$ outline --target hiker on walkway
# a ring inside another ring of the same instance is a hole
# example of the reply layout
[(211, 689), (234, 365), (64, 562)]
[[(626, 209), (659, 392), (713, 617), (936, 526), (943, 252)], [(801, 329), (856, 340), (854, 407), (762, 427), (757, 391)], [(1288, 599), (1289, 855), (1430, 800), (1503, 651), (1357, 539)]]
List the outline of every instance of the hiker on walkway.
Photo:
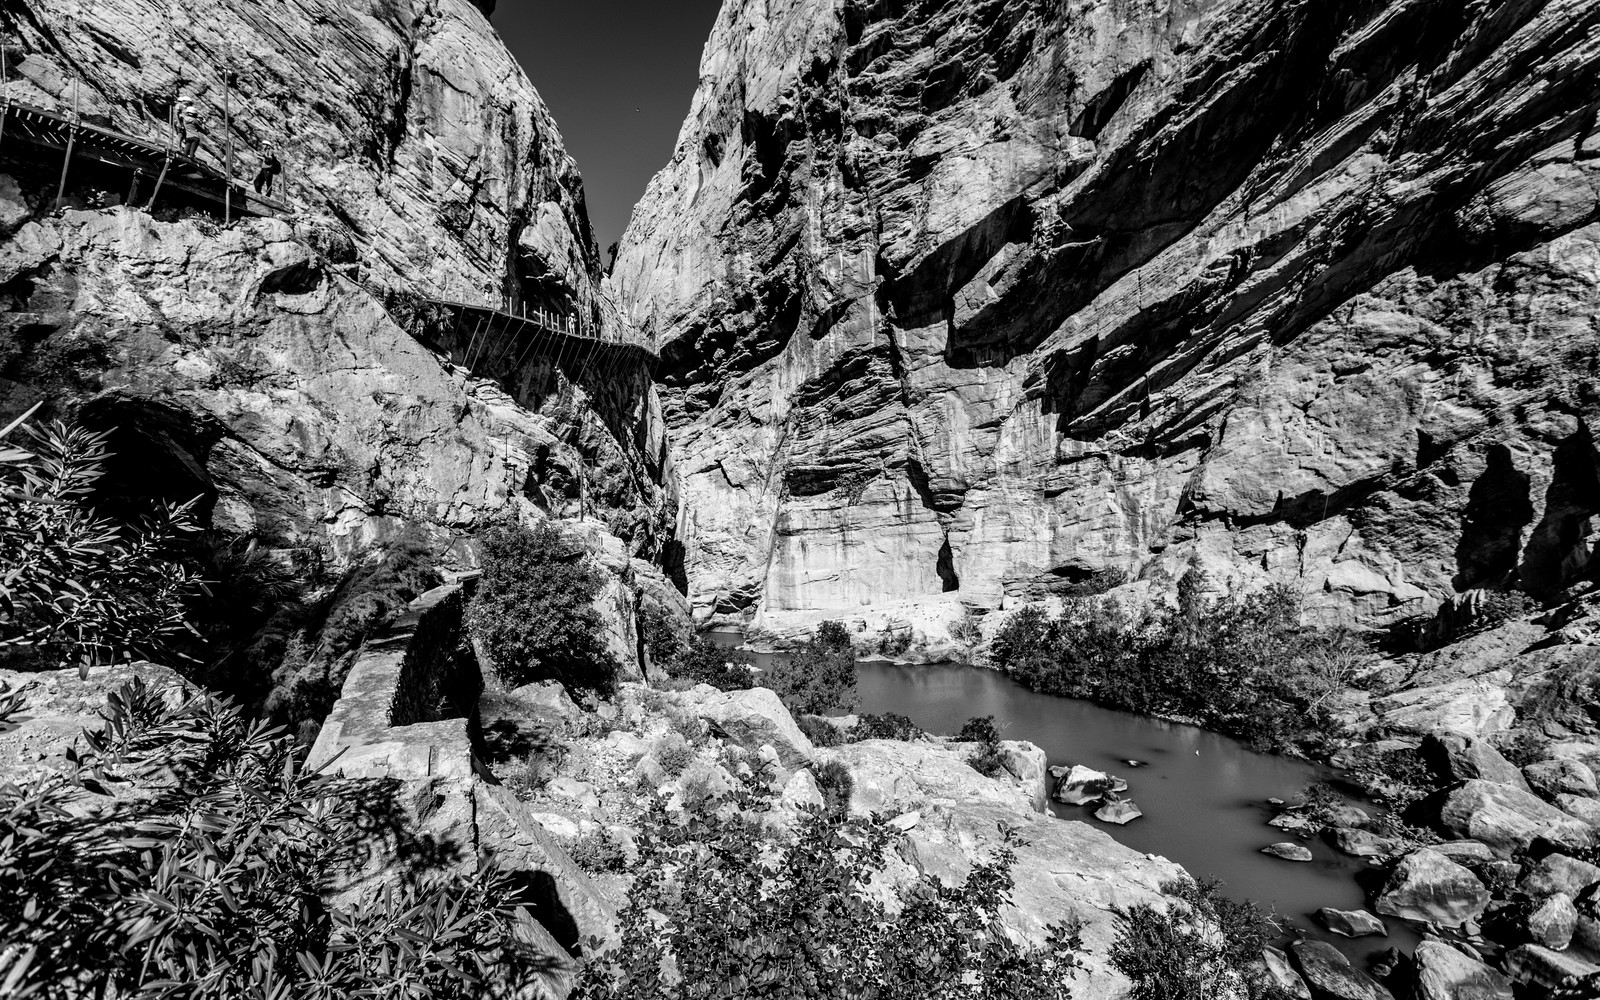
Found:
[(200, 141), (200, 115), (191, 101), (185, 100), (180, 103), (176, 119), (179, 139), (185, 156), (191, 159), (195, 157)]
[(269, 151), (263, 165), (256, 175), (254, 181), (254, 188), (256, 193), (270, 196), (275, 178), (282, 170), (282, 165), (275, 152)]

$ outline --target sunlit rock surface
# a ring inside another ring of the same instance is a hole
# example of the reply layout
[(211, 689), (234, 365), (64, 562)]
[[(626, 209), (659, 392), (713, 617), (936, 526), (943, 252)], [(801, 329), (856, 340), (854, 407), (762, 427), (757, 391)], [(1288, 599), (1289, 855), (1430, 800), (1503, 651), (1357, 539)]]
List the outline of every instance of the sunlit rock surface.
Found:
[(1553, 594), (1585, 574), (1589, 517), (1600, 508), (1591, 431), (1600, 293), (1600, 147), (1593, 110), (1600, 8), (1584, 3), (1461, 4), (1448, 0), (1367, 4), (1100, 0), (903, 4), (728, 0), (704, 52), (700, 88), (673, 157), (636, 211), (612, 279), (626, 314), (663, 345), (667, 412), (688, 493), (690, 569), (701, 614), (750, 615), (771, 628), (862, 613), (868, 604), (961, 598), (989, 606), (1143, 579), (1163, 589), (1195, 565), (1217, 586), (1285, 581), (1306, 593), (1316, 618), (1384, 625), (1428, 615), (1458, 595), (1514, 580), (1533, 594)]
[[(168, 113), (176, 101), (194, 111), (201, 162), (223, 168), (231, 134), (236, 176), (248, 179), (270, 151), (286, 165), (274, 194), (288, 207), (276, 219), (223, 219), (165, 194), (154, 215), (122, 203), (129, 180), (73, 161), (63, 212), (52, 212), (61, 161), (5, 136), (0, 147), (0, 410), (13, 414), (43, 402), (39, 418), (72, 417), (111, 433), (116, 458), (105, 485), (113, 493), (202, 500), (201, 523), (230, 535), (250, 536), (299, 569), (342, 569), (374, 545), (419, 528), (443, 550), (514, 511), (571, 522), (608, 570), (609, 643), (625, 663), (638, 659), (631, 608), (641, 588), (671, 605), (674, 587), (650, 564), (665, 564), (677, 511), (659, 406), (643, 367), (608, 369), (528, 352), (489, 378), (421, 345), (407, 304), (419, 296), (583, 314), (613, 332), (577, 173), (542, 102), (479, 10), (465, 1), (187, 5), (118, 0), (30, 9), (7, 37), (10, 99), (62, 111), (164, 146), (173, 142)], [(458, 544), (448, 561), (470, 567), (474, 552)]]

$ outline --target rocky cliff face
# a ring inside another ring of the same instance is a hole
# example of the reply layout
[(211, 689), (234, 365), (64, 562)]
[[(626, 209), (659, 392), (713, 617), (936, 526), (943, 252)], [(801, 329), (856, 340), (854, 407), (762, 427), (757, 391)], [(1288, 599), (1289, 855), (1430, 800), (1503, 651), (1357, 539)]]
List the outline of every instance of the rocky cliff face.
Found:
[(1510, 584), (1547, 596), (1587, 575), (1600, 492), (1592, 434), (1600, 304), (1600, 146), (1594, 102), (1600, 67), (1600, 7), (1556, 0), (1273, 2), (1262, 0), (1031, 0), (1027, 2), (727, 1), (704, 54), (701, 85), (671, 164), (656, 177), (625, 238), (613, 279), (632, 320), (663, 343), (666, 404), (688, 497), (691, 574), (702, 613), (750, 614), (775, 627), (955, 598), (988, 606), (1143, 581), (1162, 588), (1196, 565), (1218, 586), (1276, 580), (1299, 585), (1321, 616), (1385, 625), (1429, 615), (1464, 592)]
[[(222, 166), (231, 121), (237, 176), (248, 177), (272, 149), (287, 167), (276, 195), (290, 205), (283, 217), (232, 224), (174, 202), (152, 214), (120, 203), (127, 182), (81, 158), (72, 164), (64, 212), (51, 212), (62, 158), (3, 134), (0, 148), (0, 412), (19, 412), (35, 402), (114, 432), (113, 491), (202, 499), (210, 527), (258, 539), (285, 557), (338, 570), (374, 543), (419, 526), (442, 546), (519, 507), (583, 523), (617, 579), (672, 590), (649, 566), (669, 546), (676, 509), (658, 405), (643, 367), (606, 371), (529, 351), (488, 378), (412, 338), (413, 296), (543, 308), (603, 325), (611, 323), (577, 173), (542, 102), (477, 8), (464, 0), (380, 0), (357, 4), (287, 1), (268, 4), (109, 3), (5, 6), (10, 98), (44, 108), (78, 109), (86, 119), (165, 146), (172, 102), (189, 101), (199, 119), (201, 162)], [(614, 622), (628, 653), (631, 620)]]
[(231, 143), (236, 176), (248, 179), (273, 151), (286, 169), (277, 191), (303, 216), (354, 244), (363, 280), (375, 287), (498, 305), (508, 293), (542, 298), (547, 305), (598, 310), (598, 257), (589, 228), (579, 175), (544, 104), (478, 7), (467, 0), (275, 0), (269, 3), (68, 0), (65, 4), (5, 4), (11, 100), (70, 111), (163, 146), (174, 139), (172, 109), (191, 107), (201, 162), (224, 168)]

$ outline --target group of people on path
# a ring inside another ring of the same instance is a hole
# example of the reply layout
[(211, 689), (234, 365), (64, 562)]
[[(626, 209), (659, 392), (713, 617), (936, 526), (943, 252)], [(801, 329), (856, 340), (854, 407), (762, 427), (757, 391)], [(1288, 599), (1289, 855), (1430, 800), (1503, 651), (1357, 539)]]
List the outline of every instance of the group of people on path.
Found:
[[(191, 160), (195, 159), (202, 136), (201, 115), (192, 100), (184, 99), (177, 105), (174, 121), (180, 148), (184, 156)], [(270, 196), (276, 179), (284, 168), (275, 150), (268, 149), (261, 166), (254, 178), (253, 187), (257, 194)]]

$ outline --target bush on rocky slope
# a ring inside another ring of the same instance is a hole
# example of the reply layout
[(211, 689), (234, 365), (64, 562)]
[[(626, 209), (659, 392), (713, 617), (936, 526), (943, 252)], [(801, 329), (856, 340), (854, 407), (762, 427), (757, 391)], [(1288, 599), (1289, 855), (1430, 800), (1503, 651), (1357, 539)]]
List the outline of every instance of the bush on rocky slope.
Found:
[(1071, 928), (1057, 927), (1050, 949), (1017, 947), (998, 925), (998, 914), (1011, 897), (1010, 847), (975, 865), (962, 884), (951, 889), (929, 875), (902, 892), (893, 908), (870, 886), (883, 868), (899, 834), (888, 826), (817, 811), (802, 812), (793, 839), (772, 841), (761, 819), (773, 805), (745, 791), (738, 794), (740, 810), (722, 809), (676, 819), (659, 806), (645, 818), (630, 901), (621, 915), (620, 945), (587, 963), (574, 996), (578, 1000), (685, 1000), (725, 996), (784, 998), (991, 998), (1058, 1000), (1070, 996), (1079, 943)]
[(90, 498), (110, 456), (106, 436), (56, 421), (36, 429), (25, 424), (26, 414), (0, 431), (0, 567), (0, 658), (44, 665), (90, 665), (150, 658), (172, 658), (193, 629), (186, 614), (186, 602), (199, 588), (199, 579), (178, 557), (180, 537), (193, 532), (192, 504), (157, 504), (138, 524), (120, 524), (97, 513)]
[(600, 574), (585, 562), (583, 551), (567, 543), (558, 529), (545, 522), (533, 528), (501, 524), (482, 535), (483, 574), (467, 612), (467, 628), (507, 686), (514, 687), (540, 680), (556, 680), (572, 690), (610, 691), (620, 666), (603, 642), (604, 622), (593, 605), (603, 586)]
[[(232, 705), (205, 696), (174, 706), (137, 680), (111, 694), (100, 731), (84, 734), (84, 750), (69, 753), (69, 769), (0, 788), (0, 895), (19, 904), (0, 910), (0, 993), (16, 998), (114, 995), (232, 1000), (239, 997), (305, 998), (366, 995), (443, 998), (505, 996), (554, 963), (523, 944), (525, 914), (514, 906), (508, 881), (489, 869), (470, 876), (444, 873), (452, 859), (413, 837), (384, 785), (338, 781), (304, 771), (293, 742), (280, 731), (251, 723)], [(328, 902), (337, 873), (349, 873), (377, 836), (398, 838), (415, 867), (395, 872), (398, 881), (347, 906)]]
[(1144, 904), (1119, 911), (1122, 928), (1111, 952), (1111, 963), (1134, 983), (1129, 1000), (1186, 1000), (1190, 998), (1236, 996), (1259, 1000), (1276, 1000), (1287, 995), (1255, 975), (1254, 966), (1276, 932), (1271, 918), (1252, 903), (1238, 903), (1223, 896), (1221, 883), (1213, 879), (1164, 883), (1161, 890), (1172, 899), (1164, 911)]
[(1315, 741), (1334, 728), (1330, 707), (1365, 671), (1372, 657), (1363, 639), (1346, 628), (1318, 629), (1301, 626), (1299, 596), (1283, 587), (1247, 596), (1231, 594), (1213, 602), (1202, 598), (1200, 582), (1185, 578), (1176, 608), (1151, 608), (1135, 615), (1110, 598), (1069, 601), (1062, 616), (1054, 620), (1035, 610), (1020, 611), (1001, 627), (991, 647), (994, 662), (1034, 690), (1088, 699), (1138, 713), (1194, 719), (1208, 727), (1274, 750), (1302, 740)]
[(773, 690), (795, 716), (826, 714), (831, 711), (852, 709), (855, 703), (855, 656), (849, 633), (835, 621), (821, 624), (814, 637), (787, 657), (775, 663), (760, 679), (762, 685)]

